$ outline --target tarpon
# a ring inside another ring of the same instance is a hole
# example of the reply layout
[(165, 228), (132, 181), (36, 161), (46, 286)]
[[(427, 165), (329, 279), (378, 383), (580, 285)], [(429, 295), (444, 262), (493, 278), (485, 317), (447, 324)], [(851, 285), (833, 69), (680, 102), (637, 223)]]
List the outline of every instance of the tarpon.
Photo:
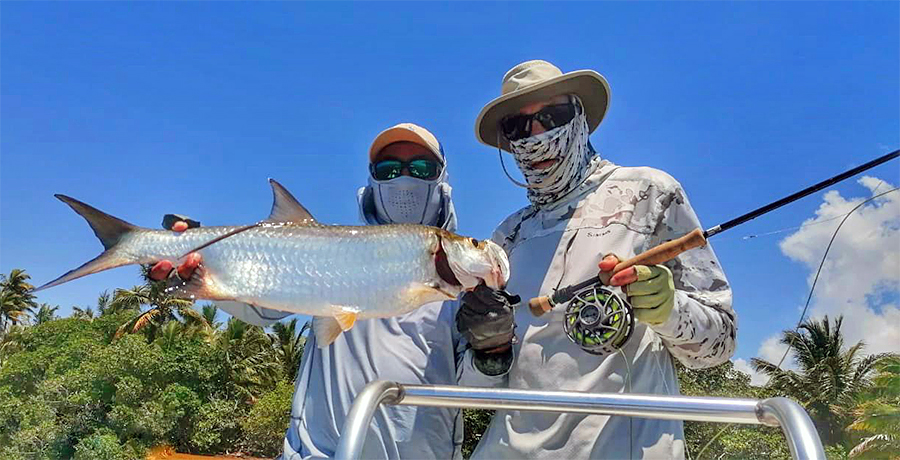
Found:
[(138, 227), (65, 195), (54, 195), (88, 221), (105, 249), (98, 257), (36, 289), (41, 290), (114, 267), (179, 259), (192, 252), (199, 252), (203, 262), (185, 284), (172, 288), (176, 296), (220, 302), (232, 302), (313, 316), (313, 328), (320, 346), (328, 345), (343, 331), (349, 330), (357, 319), (380, 318), (403, 314), (430, 302), (454, 299), (463, 291), (484, 283), (493, 288), (504, 288), (509, 276), (509, 262), (503, 250), (493, 242), (465, 237), (437, 228), (419, 225), (336, 226), (321, 224), (280, 184), (270, 179), (275, 199), (269, 218), (257, 224), (242, 226), (201, 227), (179, 232)]

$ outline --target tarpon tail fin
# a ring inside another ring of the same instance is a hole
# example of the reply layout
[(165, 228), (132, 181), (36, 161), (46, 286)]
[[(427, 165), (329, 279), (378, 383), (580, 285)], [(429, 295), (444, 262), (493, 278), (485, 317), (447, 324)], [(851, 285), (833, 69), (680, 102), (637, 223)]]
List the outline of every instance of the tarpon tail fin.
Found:
[(131, 263), (135, 261), (121, 257), (116, 250), (117, 246), (125, 235), (139, 230), (141, 228), (105, 213), (80, 201), (64, 195), (56, 194), (57, 198), (65, 203), (86, 220), (106, 250), (97, 257), (51, 281), (35, 289), (35, 292), (67, 282), (84, 276)]

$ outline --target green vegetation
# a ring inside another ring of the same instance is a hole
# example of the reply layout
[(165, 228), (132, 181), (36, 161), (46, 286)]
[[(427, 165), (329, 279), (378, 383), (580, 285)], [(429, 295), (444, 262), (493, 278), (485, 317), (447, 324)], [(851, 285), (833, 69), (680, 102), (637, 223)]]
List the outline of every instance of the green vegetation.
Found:
[(276, 327), (273, 333), (232, 319), (224, 324), (216, 321), (217, 311), (213, 306), (203, 306), (201, 312), (167, 297), (162, 289), (153, 283), (101, 296), (96, 307), (79, 307), (70, 318), (56, 318), (54, 306), (35, 307), (7, 288), (27, 284), (25, 272), (15, 271), (3, 280), (3, 299), (18, 299), (4, 304), (4, 329), (0, 337), (0, 459), (141, 459), (148, 448), (167, 444), (182, 452), (204, 454), (244, 453), (269, 458), (278, 454), (289, 417), (293, 381), (305, 341), (295, 320)]
[[(148, 448), (167, 444), (180, 452), (200, 454), (243, 454), (272, 458), (280, 453), (289, 418), (293, 386), (309, 325), (292, 320), (274, 325), (269, 331), (232, 319), (222, 324), (215, 307), (206, 304), (197, 309), (189, 302), (168, 297), (160, 285), (151, 283), (99, 295), (96, 305), (74, 308), (70, 318), (58, 318), (58, 307), (35, 303), (26, 272), (15, 270), (0, 278), (0, 459), (98, 459), (121, 460), (142, 458)], [(808, 409), (822, 437), (829, 458), (859, 458), (900, 459), (900, 357), (894, 354), (862, 356), (863, 343), (844, 347), (840, 319), (832, 322), (828, 320), (805, 322), (798, 331), (784, 331), (783, 342), (792, 348), (797, 371), (784, 370), (757, 358), (752, 364), (772, 379), (766, 387), (752, 387), (749, 376), (735, 370), (731, 362), (710, 369), (694, 370), (678, 367), (681, 390), (683, 394), (757, 398), (789, 396)], [(732, 458), (751, 459), (790, 458), (787, 444), (777, 427), (685, 423), (687, 451), (692, 459)], [(463, 453), (468, 458), (490, 422), (492, 411), (466, 409)]]
[[(685, 434), (687, 451), (693, 459), (729, 458), (734, 459), (767, 459), (790, 458), (790, 453), (785, 439), (780, 429), (758, 425), (721, 424), (698, 422), (685, 422)], [(731, 361), (712, 368), (696, 370), (678, 366), (679, 381), (682, 394), (694, 396), (707, 396), (740, 397), (762, 399), (778, 395), (770, 389), (750, 386), (750, 376), (734, 369)]]

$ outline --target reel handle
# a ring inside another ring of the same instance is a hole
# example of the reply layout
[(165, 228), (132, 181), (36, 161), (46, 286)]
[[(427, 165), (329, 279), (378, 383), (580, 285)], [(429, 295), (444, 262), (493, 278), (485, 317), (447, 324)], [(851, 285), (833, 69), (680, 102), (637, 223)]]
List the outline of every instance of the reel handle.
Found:
[[(635, 265), (654, 265), (661, 264), (673, 259), (685, 251), (699, 247), (705, 246), (707, 242), (702, 230), (698, 228), (681, 237), (662, 244), (620, 263), (610, 272), (600, 272), (598, 279), (603, 284), (607, 286), (612, 275)], [(552, 296), (539, 296), (529, 300), (528, 304), (532, 314), (537, 317), (541, 316), (552, 309), (554, 305)]]

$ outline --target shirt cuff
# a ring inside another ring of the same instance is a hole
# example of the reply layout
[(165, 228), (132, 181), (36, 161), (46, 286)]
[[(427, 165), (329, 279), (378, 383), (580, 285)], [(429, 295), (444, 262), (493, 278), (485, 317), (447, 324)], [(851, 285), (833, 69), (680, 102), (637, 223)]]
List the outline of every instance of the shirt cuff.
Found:
[(686, 294), (681, 291), (677, 290), (675, 292), (673, 308), (667, 320), (663, 323), (656, 325), (648, 325), (651, 329), (659, 335), (666, 338), (673, 339), (677, 337), (681, 332), (679, 326), (683, 327), (681, 323), (682, 312), (688, 307), (687, 303)]
[(513, 347), (511, 346), (507, 351), (496, 353), (487, 353), (479, 352), (475, 350), (471, 350), (471, 365), (479, 372), (490, 377), (501, 377), (508, 374), (514, 360), (514, 356)]

